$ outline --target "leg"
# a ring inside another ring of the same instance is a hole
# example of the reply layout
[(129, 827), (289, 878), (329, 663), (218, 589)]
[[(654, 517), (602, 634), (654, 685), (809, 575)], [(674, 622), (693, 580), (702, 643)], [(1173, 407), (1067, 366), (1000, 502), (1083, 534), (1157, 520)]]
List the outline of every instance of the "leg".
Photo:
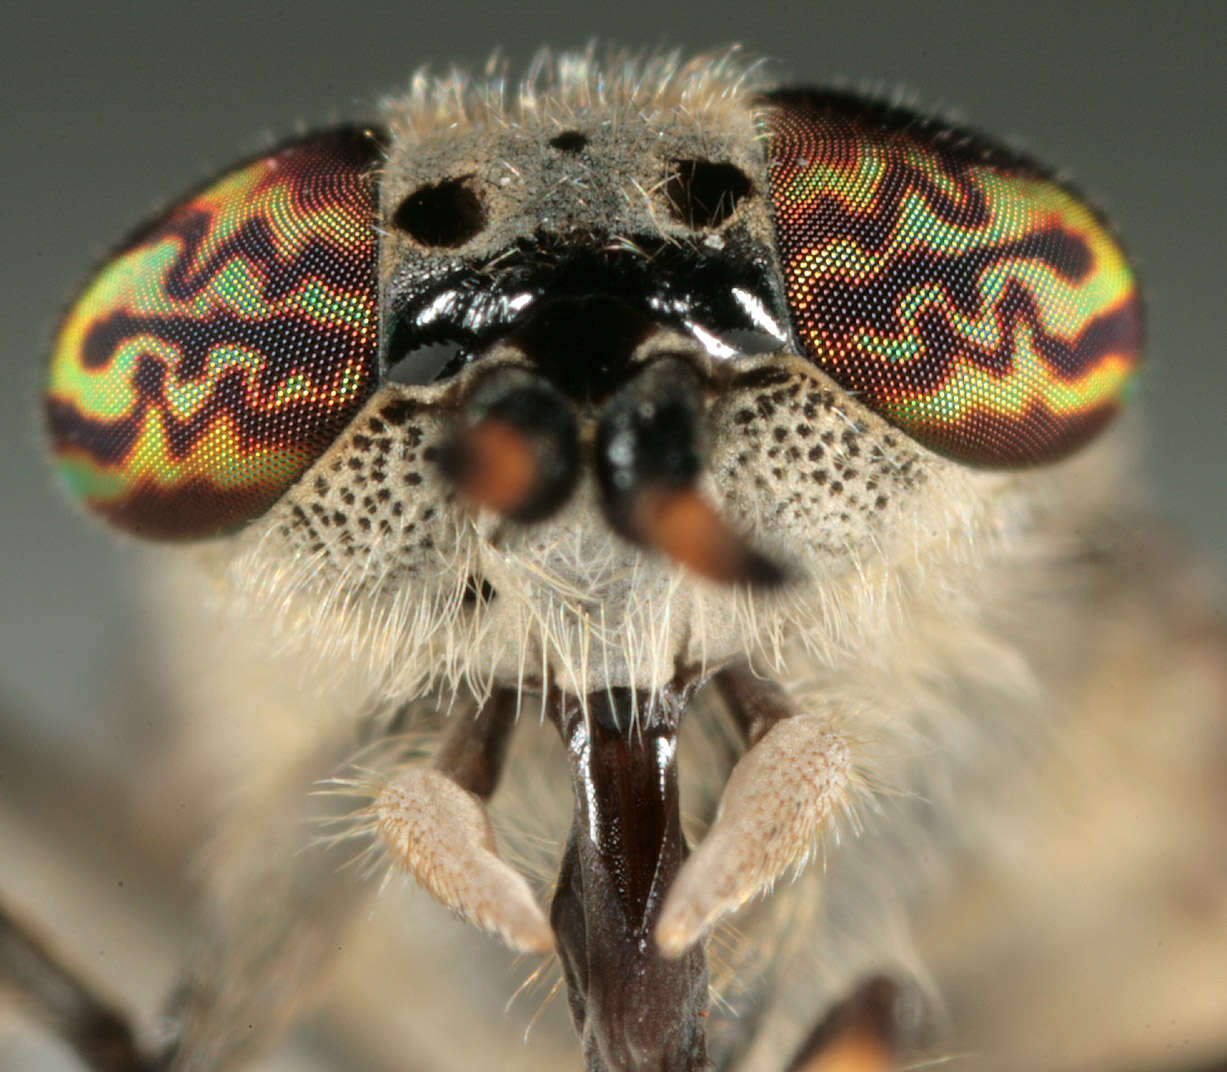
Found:
[(5, 984), (21, 997), (25, 1006), (73, 1049), (86, 1067), (97, 1072), (151, 1072), (153, 1066), (139, 1054), (129, 1025), (123, 1016), (80, 975), (66, 964), (30, 926), (19, 920), (0, 903), (0, 987)]
[(887, 977), (878, 976), (862, 984), (848, 998), (831, 1009), (818, 1024), (787, 1067), (786, 1072), (889, 1072), (896, 1068), (899, 1030), (899, 990)]

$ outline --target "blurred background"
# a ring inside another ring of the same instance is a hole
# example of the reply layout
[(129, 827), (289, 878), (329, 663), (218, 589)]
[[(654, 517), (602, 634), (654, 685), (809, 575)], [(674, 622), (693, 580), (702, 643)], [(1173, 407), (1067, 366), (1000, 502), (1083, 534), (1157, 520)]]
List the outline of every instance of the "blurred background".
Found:
[(121, 757), (126, 743), (92, 712), (113, 702), (112, 676), (133, 636), (126, 595), (139, 559), (72, 512), (50, 484), (38, 430), (40, 376), (57, 313), (93, 263), (156, 205), (275, 137), (339, 119), (370, 117), (380, 97), (399, 91), (422, 64), (480, 66), (496, 46), (517, 66), (538, 47), (579, 48), (590, 40), (706, 51), (735, 43), (775, 61), (780, 78), (907, 92), (916, 104), (953, 112), (1063, 168), (1114, 217), (1136, 259), (1149, 295), (1151, 358), (1142, 397), (1150, 443), (1148, 480), (1160, 507), (1221, 567), (1227, 567), (1227, 499), (1222, 486), (1227, 447), (1227, 363), (1224, 359), (1227, 133), (1227, 4), (1035, 3), (996, 6), (973, 2), (906, 5), (627, 0), (604, 4), (442, 2), (246, 4), (217, 0), (206, 4), (5, 4), (0, 19), (5, 255), (1, 258), (0, 429), (6, 460), (0, 468), (0, 706), (32, 751), (73, 748), (100, 758)]

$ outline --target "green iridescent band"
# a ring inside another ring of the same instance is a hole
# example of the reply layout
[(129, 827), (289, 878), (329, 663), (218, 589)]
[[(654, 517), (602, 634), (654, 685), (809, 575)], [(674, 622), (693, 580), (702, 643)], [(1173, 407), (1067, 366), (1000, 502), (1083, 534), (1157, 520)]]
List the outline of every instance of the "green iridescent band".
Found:
[(1038, 165), (976, 135), (847, 94), (789, 90), (772, 96), (764, 113), (771, 199), (786, 289), (797, 335), (816, 364), (890, 421), (931, 449), (972, 464), (1010, 466), (1052, 461), (1073, 451), (1107, 423), (1133, 391), (1142, 345), (1142, 316), (1136, 284), (1126, 257), (1104, 222), (1087, 204)]
[(370, 132), (345, 128), (310, 136), (235, 169), (188, 197), (141, 231), (102, 267), (65, 315), (54, 343), (46, 401), (47, 420), (58, 469), (73, 496), (130, 532), (157, 538), (189, 538), (227, 531), (264, 512), (332, 441), (375, 387), (378, 335), (375, 218), (376, 195), (370, 174), (380, 143)]

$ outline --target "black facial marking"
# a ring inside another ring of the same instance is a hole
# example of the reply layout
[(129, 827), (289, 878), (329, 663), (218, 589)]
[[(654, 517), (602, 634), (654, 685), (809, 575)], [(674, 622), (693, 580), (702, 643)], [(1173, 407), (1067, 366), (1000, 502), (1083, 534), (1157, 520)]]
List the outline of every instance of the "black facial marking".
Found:
[(422, 187), (404, 199), (393, 215), (394, 225), (425, 246), (448, 248), (460, 246), (474, 237), (485, 227), (486, 213), (479, 196), (471, 189), (469, 178), (457, 178)]
[(549, 145), (563, 152), (576, 154), (582, 151), (588, 144), (588, 137), (579, 131), (563, 131), (549, 141)]
[(510, 337), (520, 345), (542, 374), (566, 395), (584, 403), (593, 403), (605, 397), (625, 379), (632, 350), (650, 334), (654, 327), (650, 319), (617, 299), (603, 296), (589, 296), (544, 301), (538, 312)]
[(740, 203), (753, 189), (750, 179), (736, 165), (700, 160), (675, 161), (673, 174), (665, 185), (665, 196), (675, 218), (693, 229), (715, 229), (731, 217)]
[(390, 336), (385, 359), (391, 378), (412, 384), (447, 380), (498, 340), (514, 340), (547, 378), (575, 402), (598, 405), (624, 381), (632, 348), (650, 331), (664, 325), (685, 333), (699, 328), (714, 337), (756, 329), (745, 300), (746, 295), (783, 323), (781, 299), (771, 266), (755, 256), (727, 248), (719, 253), (646, 235), (633, 238), (632, 248), (606, 249), (598, 235), (567, 243), (543, 234), (493, 256), (484, 268), (455, 260), (442, 263), (406, 261), (406, 268), (389, 284)]

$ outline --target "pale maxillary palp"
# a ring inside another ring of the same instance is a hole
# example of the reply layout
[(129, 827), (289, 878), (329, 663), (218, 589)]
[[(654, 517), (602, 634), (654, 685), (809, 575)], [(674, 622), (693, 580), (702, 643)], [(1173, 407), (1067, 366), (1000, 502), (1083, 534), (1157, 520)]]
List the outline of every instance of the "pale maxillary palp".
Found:
[(713, 825), (681, 869), (668, 894), (655, 931), (656, 942), (665, 957), (682, 955), (720, 920), (769, 887), (789, 869), (804, 861), (833, 809), (844, 802), (853, 777), (851, 754), (846, 741), (832, 729), (829, 714), (792, 713), (781, 690), (740, 670), (722, 674), (721, 690), (727, 697), (738, 692), (753, 699), (757, 707), (735, 715), (748, 731), (751, 747), (731, 771)]
[(476, 926), (501, 938), (508, 946), (520, 952), (546, 953), (554, 948), (553, 932), (526, 879), (499, 857), (484, 803), (496, 786), (517, 709), (514, 690), (499, 690), (486, 702), (473, 720), (459, 718), (438, 752), (433, 768), (403, 767), (383, 783), (372, 805), (378, 837), (397, 865), (409, 872), (432, 896)]

